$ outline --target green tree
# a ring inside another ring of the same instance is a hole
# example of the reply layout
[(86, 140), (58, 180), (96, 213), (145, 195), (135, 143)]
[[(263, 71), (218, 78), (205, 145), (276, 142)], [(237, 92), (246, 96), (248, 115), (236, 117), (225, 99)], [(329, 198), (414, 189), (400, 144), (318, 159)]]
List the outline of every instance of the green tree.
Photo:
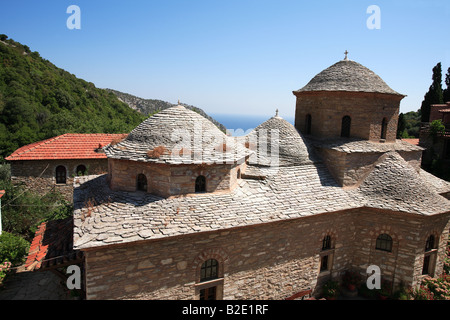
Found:
[(404, 115), (405, 114), (401, 113), (400, 112), (398, 120), (397, 133), (397, 139), (403, 138), (402, 137), (402, 135), (406, 128), (406, 124), (405, 120)]
[(450, 102), (450, 66), (447, 71), (447, 73), (445, 79), (446, 89), (443, 90), (443, 101), (446, 102)]
[(438, 104), (443, 103), (442, 80), (442, 67), (440, 62), (433, 68), (432, 83), (428, 91), (425, 95), (421, 107), (421, 122), (428, 122), (429, 120), (431, 105), (434, 104)]

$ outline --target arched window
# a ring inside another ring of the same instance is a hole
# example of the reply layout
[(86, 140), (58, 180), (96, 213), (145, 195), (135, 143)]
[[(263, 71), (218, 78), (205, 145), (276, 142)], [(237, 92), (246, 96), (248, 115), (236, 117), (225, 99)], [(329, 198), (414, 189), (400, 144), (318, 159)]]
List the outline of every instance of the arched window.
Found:
[[(218, 261), (214, 259), (209, 259), (202, 264), (200, 272), (200, 282), (205, 282), (213, 280), (218, 278), (218, 267), (219, 269)], [(217, 286), (211, 286), (200, 290), (200, 300), (216, 300)]]
[(66, 182), (66, 168), (63, 166), (57, 166), (56, 169), (56, 183), (59, 184), (65, 184)]
[(331, 236), (327, 235), (323, 238), (322, 243), (322, 247), (321, 251), (322, 251), (320, 259), (320, 272), (322, 272), (330, 270), (333, 254), (334, 253), (330, 250), (332, 249)]
[(305, 134), (311, 134), (312, 118), (310, 114), (307, 114), (305, 118)]
[(350, 137), (351, 120), (350, 116), (345, 116), (342, 118), (341, 129), (341, 137)]
[(331, 249), (331, 238), (328, 234), (327, 236), (325, 236), (322, 242), (322, 250), (326, 250)]
[(239, 168), (237, 171), (237, 179), (241, 179), (241, 171)]
[(143, 174), (138, 174), (137, 179), (137, 190), (143, 191), (147, 191), (147, 179), (145, 175)]
[(218, 277), (218, 261), (214, 259), (209, 259), (202, 264), (201, 269), (200, 278), (200, 282), (211, 281), (209, 280), (217, 279)]
[(206, 192), (206, 177), (201, 175), (197, 177), (195, 183), (195, 192)]
[(82, 165), (78, 165), (76, 169), (76, 175), (78, 176), (82, 176), (86, 174), (87, 174), (87, 170), (86, 166)]
[(392, 251), (392, 238), (387, 234), (380, 234), (377, 239), (376, 242), (376, 249), (378, 250), (390, 252)]
[(381, 128), (381, 137), (379, 138), (383, 139), (386, 139), (387, 127), (387, 119), (385, 118), (383, 118)]
[(425, 252), (423, 264), (422, 274), (424, 275), (428, 274), (429, 275), (433, 275), (433, 271), (436, 259), (436, 243), (434, 235), (430, 235), (427, 239), (425, 245)]

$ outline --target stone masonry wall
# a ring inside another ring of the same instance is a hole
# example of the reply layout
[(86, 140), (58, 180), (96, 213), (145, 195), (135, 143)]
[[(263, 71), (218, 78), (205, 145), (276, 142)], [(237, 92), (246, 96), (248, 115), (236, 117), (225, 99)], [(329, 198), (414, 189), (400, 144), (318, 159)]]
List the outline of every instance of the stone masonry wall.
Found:
[[(346, 269), (355, 268), (364, 272), (369, 264), (378, 264), (384, 277), (398, 282), (403, 281), (408, 285), (420, 277), (425, 235), (434, 230), (444, 239), (448, 234), (448, 216), (432, 217), (418, 217), (408, 214), (395, 213), (369, 209), (360, 209), (241, 228), (189, 235), (119, 246), (85, 250), (87, 299), (199, 299), (199, 268), (204, 261), (213, 258), (219, 260), (219, 287), (223, 288), (223, 299), (283, 299), (301, 291), (311, 288), (320, 294), (320, 284), (332, 277), (339, 278)], [(320, 272), (320, 260), (322, 241), (327, 234), (332, 236), (332, 249), (328, 252), (332, 257), (330, 270)], [(390, 234), (394, 240), (393, 253), (375, 250), (376, 237), (383, 232)], [(442, 261), (438, 260), (437, 267), (442, 269)]]
[(111, 189), (133, 192), (137, 190), (137, 178), (138, 174), (144, 174), (147, 178), (148, 192), (165, 197), (182, 194), (195, 193), (195, 180), (200, 174), (206, 177), (206, 191), (210, 192), (230, 190), (235, 186), (237, 182), (236, 178), (238, 169), (244, 172), (246, 164), (238, 165), (220, 164), (216, 165), (171, 165), (139, 162), (124, 160), (109, 159), (109, 178)]
[[(16, 161), (11, 161), (11, 179), (13, 183), (25, 185), (29, 189), (42, 195), (52, 190), (55, 190), (63, 194), (68, 201), (73, 201), (73, 180), (76, 175), (76, 169), (79, 165), (83, 165), (87, 168), (88, 174), (101, 174), (107, 172), (107, 159), (81, 159), (77, 160), (65, 159), (60, 160), (38, 160)], [(66, 168), (66, 184), (56, 184), (56, 167), (62, 165)]]
[(303, 133), (305, 133), (305, 120), (307, 115), (311, 114), (311, 134), (318, 137), (339, 137), (341, 133), (342, 118), (345, 116), (351, 116), (351, 123), (350, 136), (363, 139), (379, 141), (381, 136), (381, 129), (383, 117), (387, 119), (387, 128), (386, 141), (390, 142), (395, 141), (396, 137), (400, 98), (396, 96), (383, 94), (369, 93), (339, 92), (303, 92), (297, 94), (295, 123), (295, 127)]

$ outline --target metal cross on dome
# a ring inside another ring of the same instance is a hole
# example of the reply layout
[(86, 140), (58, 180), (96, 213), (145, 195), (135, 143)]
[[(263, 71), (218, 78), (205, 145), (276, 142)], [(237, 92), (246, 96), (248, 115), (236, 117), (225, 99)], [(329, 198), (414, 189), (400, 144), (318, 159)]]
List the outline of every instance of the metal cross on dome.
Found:
[(345, 53), (345, 57), (344, 60), (348, 60), (347, 54), (348, 56), (348, 51), (347, 50), (343, 53)]

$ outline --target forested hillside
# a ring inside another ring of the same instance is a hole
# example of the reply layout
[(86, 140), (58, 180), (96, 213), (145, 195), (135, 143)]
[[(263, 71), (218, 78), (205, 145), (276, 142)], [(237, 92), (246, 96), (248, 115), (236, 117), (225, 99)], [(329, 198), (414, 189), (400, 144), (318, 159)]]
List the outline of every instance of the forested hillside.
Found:
[(136, 126), (145, 119), (145, 115), (138, 112), (119, 100), (113, 93), (103, 89), (96, 88), (94, 84), (78, 78), (66, 71), (57, 67), (47, 60), (40, 57), (39, 52), (31, 52), (30, 48), (11, 39), (4, 35), (0, 35), (0, 157), (6, 157), (20, 146), (69, 132), (74, 133), (120, 133), (129, 132)]
[[(105, 89), (114, 93), (120, 100), (128, 104), (132, 108), (148, 116), (165, 109), (175, 105), (165, 101), (154, 99), (145, 99), (115, 90), (111, 89)], [(181, 103), (183, 106), (200, 114), (204, 117), (208, 119), (215, 124), (218, 128), (224, 132), (226, 132), (225, 126), (220, 123), (207, 114), (201, 109), (191, 105)]]

